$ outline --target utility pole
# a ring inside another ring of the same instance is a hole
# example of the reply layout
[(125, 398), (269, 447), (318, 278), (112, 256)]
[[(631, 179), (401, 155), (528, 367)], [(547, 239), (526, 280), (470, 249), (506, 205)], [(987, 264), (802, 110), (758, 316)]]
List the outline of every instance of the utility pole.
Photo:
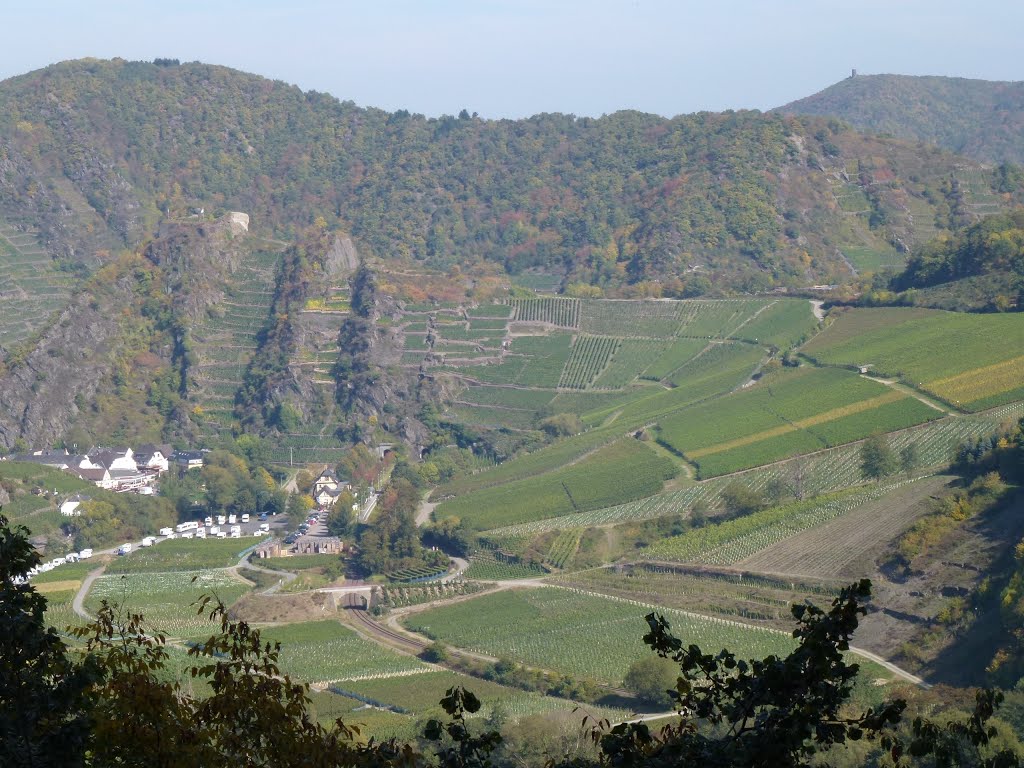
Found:
[(293, 447), (289, 446), (290, 455), (290, 459), (289, 463), (290, 467), (293, 467)]

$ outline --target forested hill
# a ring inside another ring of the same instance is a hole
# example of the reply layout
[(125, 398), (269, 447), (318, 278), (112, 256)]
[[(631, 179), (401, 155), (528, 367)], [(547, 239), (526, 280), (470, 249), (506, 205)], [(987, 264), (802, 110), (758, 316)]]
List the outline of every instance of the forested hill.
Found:
[(515, 272), (535, 266), (563, 277), (563, 284), (592, 283), (611, 289), (656, 279), (673, 295), (694, 295), (710, 289), (756, 290), (834, 281), (861, 270), (902, 261), (902, 254), (941, 232), (1012, 201), (1010, 195), (994, 196), (995, 177), (956, 157), (887, 138), (866, 137), (826, 119), (751, 112), (662, 117), (626, 111), (595, 119), (548, 113), (523, 120), (486, 121), (467, 114), (430, 119), (402, 112), (388, 113), (225, 68), (200, 64), (84, 60), (62, 63), (0, 83), (0, 225), (38, 230), (43, 246), (68, 269), (95, 266), (109, 254), (145, 242), (162, 219), (186, 216), (190, 209), (246, 211), (258, 234), (286, 239), (321, 216), (328, 226), (350, 232), (369, 256), (420, 260), (440, 269), (488, 258)]
[(922, 140), (978, 160), (993, 163), (1024, 163), (1024, 82), (1002, 82), (934, 76), (860, 75), (843, 80), (818, 93), (778, 108), (781, 113), (839, 117), (861, 130), (883, 133), (910, 140)]

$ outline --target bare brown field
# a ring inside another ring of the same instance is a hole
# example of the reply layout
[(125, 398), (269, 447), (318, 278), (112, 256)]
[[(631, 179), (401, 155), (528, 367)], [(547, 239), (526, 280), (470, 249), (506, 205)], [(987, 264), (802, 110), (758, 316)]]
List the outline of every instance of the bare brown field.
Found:
[(905, 485), (894, 492), (857, 508), (837, 519), (782, 541), (736, 564), (738, 568), (757, 572), (791, 575), (811, 578), (862, 577), (874, 572), (872, 553), (878, 552), (929, 510), (930, 497), (941, 494), (952, 478), (945, 476), (932, 476)]

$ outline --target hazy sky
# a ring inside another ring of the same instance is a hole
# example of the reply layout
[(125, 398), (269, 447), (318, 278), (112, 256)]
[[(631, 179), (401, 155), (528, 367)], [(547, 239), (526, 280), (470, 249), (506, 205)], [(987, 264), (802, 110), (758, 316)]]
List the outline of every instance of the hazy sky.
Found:
[(938, 74), (1001, 80), (1024, 80), (1020, 35), (1024, 25), (1024, 3), (1019, 0), (860, 0), (854, 3), (825, 0), (477, 0), (159, 0), (1, 0), (6, 31), (0, 50), (0, 79), (62, 60), (87, 56), (151, 60), (157, 56), (222, 64), (331, 94), (364, 105), (436, 115), (466, 108), (487, 117), (518, 117), (548, 110), (595, 116), (629, 107), (667, 115), (704, 110), (773, 107), (812, 93), (848, 75), (854, 66), (862, 73)]

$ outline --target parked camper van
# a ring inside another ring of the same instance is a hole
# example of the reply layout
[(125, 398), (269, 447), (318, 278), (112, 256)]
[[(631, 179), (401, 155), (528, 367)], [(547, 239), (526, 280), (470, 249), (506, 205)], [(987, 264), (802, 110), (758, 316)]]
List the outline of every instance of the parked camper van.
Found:
[(124, 543), (118, 548), (117, 553), (119, 555), (126, 555), (132, 551), (132, 543)]

